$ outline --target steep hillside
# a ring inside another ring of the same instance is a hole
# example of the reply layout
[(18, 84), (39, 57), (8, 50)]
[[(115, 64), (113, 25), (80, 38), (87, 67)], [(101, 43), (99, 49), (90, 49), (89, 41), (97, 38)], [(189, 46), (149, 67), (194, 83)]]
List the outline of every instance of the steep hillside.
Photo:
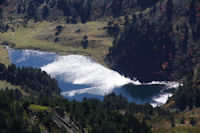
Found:
[[(3, 64), (0, 64), (0, 115), (1, 119), (0, 124), (1, 128), (1, 132), (11, 133), (14, 129), (18, 133), (38, 133), (42, 132), (47, 133), (63, 133), (68, 132), (72, 133), (87, 132), (94, 132), (96, 133), (117, 131), (124, 132), (137, 132), (146, 133), (150, 131), (149, 126), (145, 122), (141, 122), (132, 115), (127, 109), (129, 104), (124, 97), (115, 95), (114, 93), (109, 95), (104, 98), (104, 102), (97, 99), (90, 99), (84, 98), (84, 100), (80, 102), (74, 100), (70, 101), (60, 96), (60, 89), (59, 89), (55, 79), (53, 79), (48, 75), (44, 72), (39, 69), (34, 69), (30, 67), (26, 68), (25, 67), (19, 68), (12, 64), (6, 68)], [(128, 112), (125, 114), (121, 114), (118, 110), (123, 109)], [(130, 106), (134, 109), (137, 105), (134, 104)], [(149, 104), (148, 106), (143, 107), (153, 109)]]
[[(126, 1), (120, 0), (107, 0), (103, 1), (93, 0), (70, 1), (66, 0), (39, 0), (35, 1), (31, 0), (22, 0), (18, 1), (2, 0), (0, 8), (1, 19), (0, 31), (0, 43), (9, 45), (15, 48), (24, 48), (51, 51), (57, 52), (61, 54), (82, 54), (90, 56), (99, 62), (114, 69), (127, 76), (132, 78), (136, 77), (140, 80), (144, 81), (161, 80), (177, 80), (181, 78), (194, 66), (198, 63), (199, 52), (200, 20), (199, 16), (200, 10), (198, 0), (175, 0), (137, 1), (131, 0)], [(112, 43), (114, 45), (111, 49)]]
[(103, 100), (85, 98), (79, 102), (66, 100), (60, 96), (60, 89), (56, 80), (51, 78), (47, 73), (35, 68), (19, 68), (10, 63), (6, 49), (0, 45), (0, 64), (0, 83), (0, 133), (10, 133), (14, 131), (18, 133), (63, 133), (68, 132), (72, 133), (76, 132), (87, 133), (121, 133), (171, 133), (173, 132), (200, 133), (200, 79), (199, 75), (200, 71), (199, 63), (200, 57), (200, 0), (0, 0), (0, 43), (14, 48), (23, 49), (35, 49), (49, 51), (53, 51), (62, 54), (81, 54), (90, 56), (99, 62), (110, 67), (131, 78), (137, 77), (140, 81), (165, 80), (178, 80), (184, 84), (174, 91), (174, 94), (164, 106), (153, 108), (150, 104), (140, 105), (133, 103), (129, 103), (126, 98), (116, 95), (113, 93), (105, 96)]
[(2, 14), (3, 18), (8, 20), (12, 19), (23, 18), (29, 20), (29, 19), (33, 19), (36, 21), (45, 19), (46, 20), (52, 21), (59, 20), (64, 20), (68, 23), (75, 23), (78, 21), (80, 21), (84, 23), (87, 21), (96, 20), (97, 18), (108, 17), (117, 17), (125, 14), (130, 13), (136, 10), (135, 8), (140, 9), (144, 9), (150, 6), (152, 6), (157, 2), (160, 0), (138, 0), (140, 1), (134, 0), (126, 0), (128, 1), (120, 0), (102, 0), (104, 1), (98, 0), (20, 0), (16, 1), (8, 0), (1, 0), (0, 6), (1, 4)]
[[(136, 2), (135, 0), (121, 1), (123, 0), (106, 0), (102, 1), (98, 0), (41, 0), (20, 0), (16, 1), (10, 0), (2, 0), (0, 4), (0, 31), (2, 32), (0, 35), (0, 43), (7, 44), (15, 48), (24, 48), (51, 51), (57, 52), (61, 54), (82, 54), (90, 56), (102, 64), (107, 65), (104, 60), (108, 52), (109, 47), (111, 47), (113, 39), (107, 32), (107, 24), (109, 20), (115, 17), (119, 17), (125, 14), (130, 14), (138, 10), (147, 8), (158, 2), (153, 0)], [(85, 42), (84, 41), (84, 37), (87, 38)], [(56, 29), (60, 27), (62, 29)], [(86, 48), (84, 45), (86, 44)]]
[[(0, 34), (0, 43), (4, 45), (8, 45), (11, 47), (21, 49), (19, 48), (30, 49), (34, 49), (46, 51), (50, 51), (55, 52), (61, 54), (81, 54), (90, 56), (100, 63), (105, 65), (104, 61), (103, 61), (107, 53), (110, 46), (112, 46), (112, 37), (109, 36), (104, 28), (108, 24), (105, 22), (96, 22), (94, 21), (83, 24), (79, 23), (80, 24), (67, 24), (64, 22), (51, 22), (47, 21), (37, 22), (29, 21), (25, 27), (21, 25), (17, 26), (19, 24), (8, 24), (11, 28), (6, 32)], [(82, 42), (85, 35), (88, 41), (86, 50), (85, 48), (84, 50)], [(58, 27), (63, 27), (62, 31), (58, 34)]]
[(2, 63), (6, 65), (6, 66), (10, 64), (10, 62), (7, 49), (3, 46), (0, 46), (0, 63)]
[[(200, 113), (199, 108), (195, 108), (189, 111), (181, 112), (169, 106), (153, 108), (150, 104), (141, 105), (137, 105), (134, 103), (128, 103), (127, 99), (121, 96), (116, 95), (113, 93), (105, 96), (103, 101), (96, 99), (90, 99), (84, 98), (82, 102), (73, 101), (69, 101), (57, 95), (52, 91), (46, 94), (46, 82), (51, 79), (47, 75), (46, 80), (39, 79), (46, 76), (39, 76), (38, 70), (33, 70), (30, 68), (17, 69), (17, 73), (21, 73), (19, 76), (15, 71), (11, 71), (14, 67), (13, 65), (9, 66), (5, 70), (1, 64), (0, 73), (1, 81), (4, 77), (7, 81), (0, 82), (0, 113), (1, 119), (0, 124), (1, 128), (1, 132), (11, 133), (14, 130), (20, 133), (58, 133), (63, 133), (67, 132), (74, 133), (87, 133), (85, 132), (100, 133), (104, 132), (107, 133), (117, 132), (130, 133), (149, 133), (151, 132), (156, 133), (187, 132), (199, 133), (200, 129), (200, 121), (199, 117)], [(27, 81), (16, 82), (20, 75), (23, 75), (22, 70), (24, 71)], [(7, 89), (2, 88), (6, 85), (10, 87)], [(36, 73), (39, 78), (34, 78)], [(8, 68), (10, 70), (5, 72)], [(20, 86), (14, 86), (18, 84)], [(58, 86), (54, 86), (55, 89)]]
[(114, 38), (113, 42), (114, 46), (109, 49), (109, 53), (107, 57), (107, 60), (112, 68), (132, 78), (136, 77), (140, 80), (144, 81), (161, 80), (177, 80), (181, 78), (192, 69), (195, 65), (199, 63), (200, 51), (199, 45), (200, 39), (200, 15), (199, 17), (200, 9), (199, 11), (200, 2), (193, 0), (190, 1), (186, 0), (165, 0), (157, 3), (156, 5), (141, 12), (136, 13), (131, 16), (127, 16), (116, 21), (112, 21), (109, 26), (110, 33)]

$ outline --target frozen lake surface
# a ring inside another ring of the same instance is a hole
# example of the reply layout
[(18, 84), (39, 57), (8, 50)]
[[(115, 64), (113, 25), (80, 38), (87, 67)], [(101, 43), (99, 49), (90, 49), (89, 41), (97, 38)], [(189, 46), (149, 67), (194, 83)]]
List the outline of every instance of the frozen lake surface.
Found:
[(97, 98), (102, 100), (105, 95), (114, 92), (117, 94), (121, 94), (125, 97), (131, 102), (135, 102), (136, 104), (150, 103), (154, 106), (161, 105), (167, 101), (168, 97), (172, 95), (170, 92), (171, 88), (175, 88), (179, 86), (179, 84), (175, 82), (161, 82), (141, 83), (138, 81), (134, 81), (121, 75), (117, 72), (107, 68), (98, 63), (89, 57), (80, 55), (70, 55), (62, 56), (55, 53), (50, 52), (46, 52), (31, 50), (15, 50), (8, 48), (9, 53), (11, 62), (21, 67), (24, 66), (30, 66), (40, 68), (45, 71), (53, 77), (57, 79), (62, 92), (61, 94), (65, 97), (71, 100), (75, 99), (79, 101), (85, 97), (90, 98)]

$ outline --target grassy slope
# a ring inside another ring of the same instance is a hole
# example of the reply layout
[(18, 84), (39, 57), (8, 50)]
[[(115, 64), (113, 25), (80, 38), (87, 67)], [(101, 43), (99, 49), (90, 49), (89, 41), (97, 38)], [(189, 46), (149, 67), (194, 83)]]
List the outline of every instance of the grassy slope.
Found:
[(0, 80), (0, 87), (3, 87), (0, 89), (6, 89), (4, 88), (12, 89), (16, 89), (14, 88), (20, 89), (20, 87), (18, 86), (11, 85), (11, 84), (4, 80), (2, 80), (4, 81)]
[(0, 80), (0, 89), (7, 89), (5, 88), (12, 89), (17, 89), (21, 92), (23, 96), (29, 96), (29, 94), (22, 89), (21, 88), (20, 86), (16, 86), (11, 84), (4, 80)]
[[(0, 63), (1, 63), (7, 66), (10, 64), (10, 61), (7, 49), (3, 46), (1, 44), (0, 47)], [(16, 86), (11, 84), (4, 80), (0, 80), (0, 89), (7, 89), (5, 88), (12, 89), (19, 89), (24, 96), (29, 96), (29, 94), (23, 90), (22, 90), (20, 86)]]
[(9, 52), (5, 49), (7, 48), (3, 48), (5, 47), (0, 45), (0, 63), (2, 63), (6, 65), (7, 67), (10, 63), (8, 53)]
[[(77, 23), (79, 24), (68, 24), (56, 22), (50, 22), (45, 21), (41, 22), (36, 22), (38, 23), (30, 22), (28, 23), (26, 28), (21, 26), (18, 27), (13, 25), (9, 26), (14, 27), (15, 31), (13, 31), (9, 30), (8, 32), (4, 33), (0, 33), (0, 42), (7, 41), (16, 44), (15, 48), (37, 49), (39, 50), (50, 51), (65, 55), (70, 54), (77, 54), (88, 55), (90, 56), (100, 63), (105, 65), (103, 60), (108, 51), (108, 49), (112, 44), (112, 38), (108, 36), (106, 30), (103, 28), (108, 24), (105, 22), (89, 22), (85, 24)], [(82, 38), (84, 35), (88, 35), (89, 44), (87, 49), (83, 49), (81, 43)], [(57, 25), (61, 25), (65, 28), (64, 29), (60, 35), (56, 36), (55, 37), (56, 27)], [(54, 41), (56, 37), (59, 38), (59, 41), (55, 43)]]
[[(152, 117), (151, 126), (152, 124), (153, 133), (173, 133), (171, 132), (178, 133), (200, 133), (200, 108), (196, 108), (190, 111), (180, 113), (176, 114), (175, 115), (175, 127), (171, 127), (171, 124), (169, 120), (163, 117), (158, 116)], [(197, 124), (194, 126), (192, 126), (189, 124), (192, 117), (193, 117), (197, 120)], [(181, 118), (184, 117), (185, 119), (185, 124), (181, 124)]]
[[(10, 61), (7, 49), (3, 46), (0, 45), (0, 63), (5, 64), (7, 67), (10, 63)], [(19, 89), (24, 96), (28, 96), (28, 92), (27, 94), (24, 90), (22, 90), (20, 86), (11, 85), (11, 84), (4, 80), (2, 80), (4, 81), (0, 80), (0, 89), (6, 89), (4, 88), (13, 89)]]

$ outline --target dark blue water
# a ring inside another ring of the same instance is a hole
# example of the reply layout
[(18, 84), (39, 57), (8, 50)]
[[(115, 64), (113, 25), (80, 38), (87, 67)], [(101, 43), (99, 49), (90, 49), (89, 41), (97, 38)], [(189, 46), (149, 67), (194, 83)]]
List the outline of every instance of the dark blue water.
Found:
[[(139, 104), (148, 103), (146, 102), (158, 104), (163, 104), (163, 101), (159, 101), (162, 103), (158, 103), (160, 102), (153, 100), (156, 98), (154, 97), (159, 97), (161, 93), (166, 94), (164, 93), (168, 94), (170, 92), (162, 91), (167, 87), (164, 85), (155, 84), (149, 85), (135, 85), (131, 83), (128, 84), (114, 89), (111, 91), (117, 94), (121, 94), (126, 97), (129, 101), (133, 101)], [(47, 52), (43, 52), (28, 50), (15, 50), (9, 49), (10, 58), (11, 62), (21, 67), (24, 66), (28, 67), (29, 66), (40, 68), (48, 64), (55, 62), (60, 55), (54, 54), (56, 53)], [(90, 91), (82, 92), (80, 91), (85, 88), (90, 88), (94, 86), (90, 84), (75, 84), (72, 82), (66, 81), (62, 79), (66, 77), (63, 75), (58, 75), (53, 76), (57, 79), (62, 92), (71, 92), (69, 91), (77, 90), (77, 94), (73, 95), (64, 95), (62, 96), (66, 97), (71, 100), (75, 99), (79, 101), (83, 99), (84, 97), (91, 98), (98, 98), (102, 100), (104, 96), (100, 94), (94, 92), (99, 90), (98, 89)], [(87, 74), (85, 76), (87, 79)], [(70, 73), (70, 69), (69, 72), (67, 73)], [(64, 64), (59, 64), (62, 65)]]

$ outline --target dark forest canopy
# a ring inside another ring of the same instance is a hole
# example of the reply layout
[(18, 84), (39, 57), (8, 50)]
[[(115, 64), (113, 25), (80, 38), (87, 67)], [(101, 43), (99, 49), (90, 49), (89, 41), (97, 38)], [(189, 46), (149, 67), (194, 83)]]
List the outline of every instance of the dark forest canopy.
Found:
[(184, 78), (183, 83), (183, 85), (179, 87), (179, 88), (174, 94), (172, 98), (175, 102), (177, 107), (178, 108), (183, 111), (188, 109), (190, 110), (194, 108), (195, 107), (200, 107), (200, 88), (199, 84), (200, 78), (199, 76), (200, 68), (198, 65), (194, 70), (190, 71)]
[[(102, 102), (96, 99), (90, 99), (84, 98), (82, 102), (70, 101), (66, 99), (59, 97), (48, 98), (48, 97), (36, 100), (37, 101), (32, 101), (32, 104), (40, 106), (44, 106), (56, 111), (60, 116), (60, 117), (64, 117), (65, 113), (64, 112), (70, 113), (70, 117), (71, 121), (76, 121), (78, 125), (81, 130), (80, 132), (84, 132), (84, 129), (86, 129), (90, 132), (97, 133), (103, 133), (101, 132), (109, 133), (113, 132), (134, 133), (146, 133), (150, 132), (150, 127), (148, 127), (145, 121), (140, 122), (139, 120), (135, 118), (133, 114), (139, 112), (144, 112), (147, 116), (157, 112), (149, 105), (137, 105), (132, 103), (130, 104), (126, 104), (122, 107), (118, 107), (118, 103), (123, 103), (124, 99), (126, 102), (126, 99), (121, 96), (118, 96), (114, 94), (110, 94), (104, 98), (104, 101)], [(19, 94), (18, 90), (10, 90), (6, 89), (4, 90), (0, 90), (0, 113), (1, 119), (0, 124), (1, 128), (1, 132), (11, 133), (14, 129), (16, 133), (27, 133), (31, 132), (34, 133), (38, 133), (42, 131), (39, 125), (43, 125), (47, 128), (48, 132), (51, 132), (57, 128), (57, 130), (63, 133), (66, 130), (55, 126), (53, 119), (54, 113), (42, 112), (35, 113), (31, 111), (30, 106), (30, 102), (22, 98)], [(30, 122), (32, 115), (37, 118), (37, 122), (35, 121)], [(117, 110), (122, 109), (127, 113), (122, 114)], [(111, 105), (106, 104), (109, 102)], [(168, 115), (167, 111), (165, 114)]]
[[(80, 103), (74, 100), (70, 101), (58, 95), (54, 95), (52, 94), (61, 92), (57, 86), (57, 82), (44, 72), (39, 69), (34, 68), (30, 67), (27, 68), (23, 67), (17, 67), (13, 64), (7, 67), (0, 63), (0, 80), (5, 80), (10, 83), (14, 85), (20, 85), (21, 89), (26, 88), (33, 90), (38, 92), (41, 96), (33, 99), (29, 96), (24, 97), (21, 90), (15, 89), (14, 90), (10, 89), (0, 90), (0, 110), (1, 122), (0, 120), (1, 131), (9, 133), (15, 129), (16, 132), (25, 133), (34, 132), (41, 132), (40, 124), (44, 125), (47, 128), (48, 132), (52, 132), (55, 128), (62, 133), (66, 130), (56, 126), (53, 120), (54, 118), (55, 112), (39, 112), (35, 113), (30, 109), (30, 104), (35, 106), (48, 108), (49, 111), (57, 110), (55, 111), (61, 116), (59, 117), (64, 117), (65, 113), (70, 114), (71, 121), (76, 121), (76, 123), (82, 131), (86, 129), (90, 132), (99, 133), (106, 132), (104, 133), (117, 132), (121, 132), (128, 133), (133, 132), (142, 133), (146, 133), (150, 132), (150, 127), (146, 124), (145, 120), (140, 121), (133, 115), (136, 113), (143, 113), (148, 119), (148, 116), (159, 113), (167, 116), (169, 112), (161, 109), (160, 107), (154, 109), (150, 104), (140, 105), (133, 103), (128, 103), (127, 99), (120, 95), (119, 96), (113, 93), (105, 96), (103, 101), (96, 99), (89, 99), (85, 98)], [(37, 122), (35, 121), (30, 122), (33, 116), (37, 118)], [(118, 110), (123, 110), (123, 114)]]
[(154, 23), (150, 23), (145, 20), (141, 20), (141, 23), (136, 23), (128, 24), (125, 29), (124, 33), (119, 38), (114, 41), (114, 46), (109, 50), (109, 54), (107, 58), (109, 61), (113, 62), (115, 69), (128, 76), (135, 77), (141, 80), (158, 80), (159, 78), (164, 79), (167, 77), (171, 68), (174, 57), (175, 51), (175, 45), (172, 39), (173, 35), (173, 30), (171, 26), (166, 23), (158, 26), (158, 24)]
[(8, 82), (9, 82), (14, 85), (20, 85), (26, 91), (30, 90), (29, 89), (37, 91), (41, 93), (41, 95), (50, 96), (54, 93), (60, 95), (60, 89), (56, 80), (52, 78), (50, 78), (52, 77), (45, 72), (39, 69), (31, 67), (25, 67), (19, 68), (21, 67), (16, 67), (16, 65), (12, 64), (7, 67), (6, 68), (4, 64), (0, 64), (0, 80), (5, 80)]
[(0, 90), (0, 119), (1, 117), (0, 126), (1, 128), (0, 133), (10, 133), (14, 131), (14, 132), (19, 133), (37, 133), (37, 130), (35, 130), (39, 127), (35, 128), (33, 124), (31, 127), (27, 127), (29, 126), (27, 119), (24, 118), (25, 109), (19, 101), (17, 101), (16, 93), (14, 92), (17, 92), (13, 90), (9, 90), (5, 89), (7, 90)]
[(110, 21), (108, 24), (108, 33), (114, 37), (113, 46), (109, 50), (106, 60), (110, 66), (114, 69), (127, 76), (132, 78), (135, 77), (142, 81), (163, 80), (178, 80), (186, 74), (191, 71), (194, 66), (199, 63), (200, 58), (200, 49), (198, 44), (200, 37), (200, 32), (199, 28), (200, 24), (200, 18), (196, 19), (196, 11), (195, 9), (197, 1), (193, 0), (189, 3), (189, 8), (186, 12), (187, 16), (185, 22), (179, 22), (178, 24), (174, 24), (175, 18), (177, 17), (174, 13), (176, 9), (175, 8), (173, 0), (166, 0), (165, 8), (162, 12), (164, 16), (160, 16), (160, 18), (153, 16), (157, 13), (161, 13), (154, 8), (154, 7), (150, 10), (149, 15), (150, 18), (144, 17), (144, 15), (141, 11), (138, 15), (133, 14), (132, 17), (125, 15), (123, 24), (124, 28), (121, 28), (122, 23), (115, 21)]
[(16, 16), (25, 17), (23, 18), (27, 20), (34, 19), (35, 21), (42, 20), (56, 20), (61, 18), (66, 18), (67, 23), (73, 23), (76, 21), (80, 21), (84, 23), (88, 21), (93, 20), (96, 18), (101, 18), (106, 16), (109, 17), (109, 16), (118, 17), (123, 16), (125, 10), (127, 12), (134, 10), (134, 7), (140, 7), (142, 11), (143, 10), (156, 4), (159, 0), (138, 0), (140, 1), (134, 0), (106, 0), (102, 1), (96, 0), (25, 0), (19, 0), (15, 2), (3, 0), (1, 0), (0, 5), (4, 5), (2, 7), (6, 6), (8, 7), (2, 10), (8, 14), (13, 14), (14, 12), (18, 14)]

